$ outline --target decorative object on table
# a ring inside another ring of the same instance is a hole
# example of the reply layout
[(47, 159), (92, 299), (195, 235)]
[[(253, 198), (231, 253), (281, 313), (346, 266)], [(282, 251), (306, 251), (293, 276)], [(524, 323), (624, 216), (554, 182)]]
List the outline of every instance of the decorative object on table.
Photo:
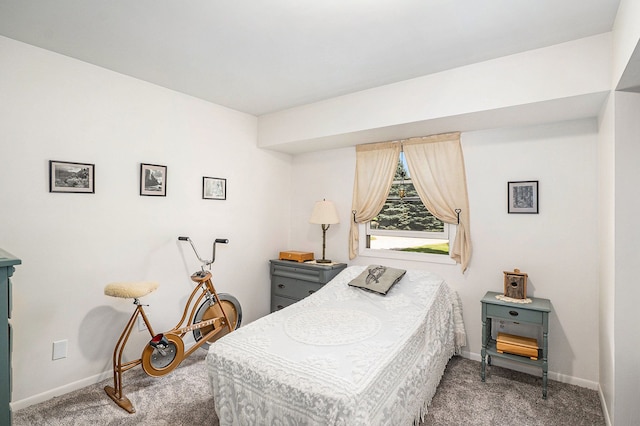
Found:
[(142, 163), (140, 170), (140, 195), (153, 196), (166, 196), (167, 182), (167, 167), (162, 165), (146, 164)]
[(517, 181), (513, 182), (508, 182), (508, 213), (527, 213), (538, 214), (538, 181)]
[(226, 200), (226, 179), (222, 178), (208, 177), (203, 177), (203, 199), (218, 200)]
[(84, 193), (95, 193), (94, 179), (95, 169), (95, 165), (91, 164), (71, 162), (57, 161), (49, 160), (49, 192)]
[(281, 251), (279, 254), (279, 260), (287, 260), (299, 262), (303, 262), (307, 261), (314, 260), (314, 253), (310, 252), (294, 251)]
[(331, 260), (325, 259), (326, 237), (326, 232), (329, 228), (331, 224), (335, 224), (339, 223), (339, 217), (335, 206), (333, 202), (325, 200), (314, 203), (315, 204), (309, 223), (316, 224), (321, 224), (323, 236), (322, 259), (316, 259), (317, 263), (331, 263)]
[(513, 299), (527, 299), (527, 279), (528, 275), (525, 273), (521, 273), (519, 269), (515, 268), (513, 272), (504, 271), (504, 296)]
[(538, 360), (538, 343), (536, 339), (504, 333), (498, 333), (496, 341), (496, 349), (498, 353), (508, 353), (528, 357), (532, 360)]

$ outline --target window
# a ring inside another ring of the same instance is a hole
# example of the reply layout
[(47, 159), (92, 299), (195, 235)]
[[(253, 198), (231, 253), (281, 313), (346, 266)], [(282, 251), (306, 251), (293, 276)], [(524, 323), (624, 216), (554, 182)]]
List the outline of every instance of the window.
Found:
[[(459, 263), (463, 272), (467, 269), (472, 251), (469, 230), (469, 213), (463, 156), (459, 131), (404, 140), (356, 145), (356, 163), (352, 209), (353, 217), (350, 228), (349, 243), (349, 259), (359, 256), (453, 264)], [(430, 218), (426, 211), (414, 212), (410, 210), (412, 197), (418, 206), (413, 184), (423, 197), (427, 197), (425, 204), (443, 220), (452, 225), (446, 226)], [(380, 243), (391, 237), (397, 239), (383, 247)], [(441, 254), (425, 253), (436, 248)], [(412, 177), (408, 172), (407, 164), (411, 165)], [(395, 176), (395, 190), (390, 191)], [(439, 247), (432, 247), (437, 243), (446, 245)], [(380, 211), (387, 201), (386, 210)], [(418, 250), (413, 253), (404, 250)], [(405, 155), (399, 156), (403, 150)]]
[(366, 224), (366, 248), (377, 250), (440, 254), (449, 254), (449, 225), (439, 220), (429, 212), (421, 201), (412, 183), (403, 152), (401, 151), (394, 180), (383, 208), (377, 216)]

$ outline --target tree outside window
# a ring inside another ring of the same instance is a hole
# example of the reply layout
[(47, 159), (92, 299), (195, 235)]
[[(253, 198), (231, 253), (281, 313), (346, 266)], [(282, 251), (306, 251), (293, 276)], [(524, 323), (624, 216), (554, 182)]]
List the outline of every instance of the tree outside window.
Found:
[(367, 248), (442, 254), (449, 254), (448, 225), (439, 220), (430, 213), (421, 201), (412, 183), (403, 153), (401, 152), (393, 182), (387, 199), (382, 209), (376, 217), (367, 224)]

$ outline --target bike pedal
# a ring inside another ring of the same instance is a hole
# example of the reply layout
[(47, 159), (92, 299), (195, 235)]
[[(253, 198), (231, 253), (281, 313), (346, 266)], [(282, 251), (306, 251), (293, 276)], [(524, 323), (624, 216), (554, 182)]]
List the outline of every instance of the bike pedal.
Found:
[(161, 333), (153, 337), (149, 343), (152, 347), (160, 349), (163, 349), (167, 347), (169, 343), (164, 334)]

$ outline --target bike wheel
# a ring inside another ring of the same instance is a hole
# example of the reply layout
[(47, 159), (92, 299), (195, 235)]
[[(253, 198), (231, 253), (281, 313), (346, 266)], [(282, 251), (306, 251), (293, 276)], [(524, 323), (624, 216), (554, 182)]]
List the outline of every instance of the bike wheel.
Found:
[[(206, 300), (200, 305), (194, 317), (193, 324), (196, 324), (202, 321), (222, 316), (220, 305), (221, 305), (230, 323), (231, 332), (240, 326), (242, 319), (242, 310), (239, 301), (232, 295), (223, 293), (219, 293), (220, 304), (215, 303), (212, 305)], [(193, 336), (196, 342), (199, 342), (204, 336), (214, 329), (213, 325), (200, 328), (193, 331)], [(223, 336), (229, 333), (229, 329), (222, 331), (200, 346), (207, 351), (211, 343)]]
[(142, 365), (143, 369), (148, 375), (156, 377), (166, 375), (178, 366), (184, 358), (184, 344), (182, 340), (179, 336), (172, 334), (165, 334), (164, 336), (168, 341), (167, 347), (161, 351), (149, 344), (145, 348), (142, 354)]

